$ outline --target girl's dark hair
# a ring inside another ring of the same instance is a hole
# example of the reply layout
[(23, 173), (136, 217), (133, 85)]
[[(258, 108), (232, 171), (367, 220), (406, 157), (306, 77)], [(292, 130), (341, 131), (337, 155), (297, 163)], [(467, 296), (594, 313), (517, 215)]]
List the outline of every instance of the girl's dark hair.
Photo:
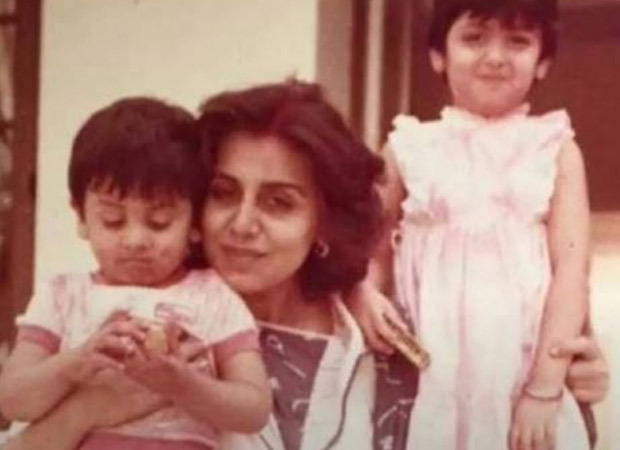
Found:
[(209, 167), (214, 167), (218, 151), (224, 141), (234, 133), (243, 132), (261, 136), (272, 136), (281, 140), (308, 160), (324, 206), (320, 219), (321, 238), (331, 247), (328, 255), (322, 258), (311, 250), (300, 270), (302, 289), (311, 298), (327, 293), (348, 289), (365, 276), (369, 260), (382, 223), (382, 206), (374, 184), (382, 170), (382, 162), (351, 132), (338, 112), (326, 101), (319, 85), (292, 80), (284, 83), (264, 85), (241, 91), (223, 93), (207, 100), (202, 106), (198, 121), (203, 155), (207, 158)]
[(557, 0), (435, 0), (435, 4), (428, 37), (428, 44), (431, 49), (445, 53), (447, 36), (455, 21), (465, 13), (469, 13), (474, 17), (485, 19), (496, 18), (508, 27), (523, 26), (530, 28), (540, 28), (542, 37), (541, 59), (551, 58), (555, 56), (557, 48)]
[(195, 213), (201, 211), (206, 190), (205, 171), (198, 150), (198, 142), (194, 117), (185, 110), (153, 98), (136, 97), (122, 99), (94, 113), (82, 126), (74, 140), (70, 159), (68, 180), (72, 201), (78, 212), (82, 214), (87, 189), (101, 189), (118, 190), (122, 197), (135, 192), (147, 198), (159, 195), (178, 195), (190, 199)]

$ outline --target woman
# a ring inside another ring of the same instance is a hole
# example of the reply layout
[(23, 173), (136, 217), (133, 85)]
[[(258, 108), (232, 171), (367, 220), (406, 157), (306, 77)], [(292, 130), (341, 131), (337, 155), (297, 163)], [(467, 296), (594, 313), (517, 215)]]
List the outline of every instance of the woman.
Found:
[[(365, 351), (360, 332), (338, 297), (365, 275), (368, 258), (381, 224), (381, 209), (374, 186), (382, 165), (349, 131), (340, 116), (326, 103), (317, 85), (291, 82), (218, 95), (204, 103), (199, 121), (204, 154), (211, 161), (210, 192), (202, 219), (206, 255), (225, 280), (241, 294), (261, 327), (261, 345), (274, 390), (274, 413), (267, 426), (256, 435), (226, 435), (225, 448), (239, 449), (374, 448), (404, 448), (409, 414), (415, 393), (403, 388), (416, 383), (398, 383), (401, 378), (417, 374), (397, 357), (375, 360)], [(6, 449), (35, 449), (44, 442), (47, 450), (76, 448), (82, 435), (94, 428), (115, 424), (128, 419), (118, 406), (117, 393), (102, 388), (77, 392), (44, 421), (33, 426)], [(568, 342), (561, 350), (590, 359), (573, 364), (570, 381), (575, 387), (575, 394), (585, 400), (597, 400), (607, 389), (607, 368), (593, 340)], [(136, 416), (150, 409), (149, 399), (133, 398)], [(63, 433), (58, 433), (58, 424), (62, 424)]]

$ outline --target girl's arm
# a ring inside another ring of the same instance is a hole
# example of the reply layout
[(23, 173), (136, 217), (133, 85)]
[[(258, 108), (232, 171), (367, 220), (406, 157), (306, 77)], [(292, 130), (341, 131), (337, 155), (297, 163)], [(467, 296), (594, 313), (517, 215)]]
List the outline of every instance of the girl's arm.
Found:
[(267, 375), (259, 352), (254, 350), (241, 351), (220, 361), (216, 361), (217, 367), (217, 378), (209, 373), (204, 366), (199, 364), (189, 365), (177, 356), (158, 353), (146, 350), (142, 353), (136, 354), (126, 365), (127, 374), (199, 420), (207, 422), (219, 429), (244, 433), (258, 432), (265, 425), (271, 411), (272, 401)]
[(558, 156), (558, 171), (548, 224), (548, 238), (552, 272), (552, 278), (547, 296), (539, 337), (538, 346), (532, 370), (514, 409), (509, 437), (510, 450), (524, 450), (534, 448), (555, 448), (556, 418), (560, 408), (560, 402), (570, 361), (569, 357), (553, 358), (554, 349), (560, 342), (580, 335), (583, 329), (588, 309), (589, 237), (589, 212), (585, 174), (582, 156), (576, 144), (571, 140), (561, 150)]
[(389, 343), (395, 340), (396, 336), (385, 320), (385, 316), (389, 317), (393, 322), (406, 328), (388, 297), (393, 294), (393, 262), (392, 235), (401, 217), (401, 204), (407, 194), (399, 172), (393, 151), (387, 145), (380, 151), (384, 161), (384, 175), (377, 186), (384, 208), (384, 226), (382, 234), (369, 265), (368, 276), (354, 287), (345, 298), (347, 305), (360, 326), (368, 343), (373, 349), (387, 353), (393, 352), (393, 346)]
[(137, 324), (129, 320), (119, 320), (108, 323), (81, 347), (52, 354), (41, 345), (25, 340), (18, 340), (16, 346), (3, 369), (0, 379), (0, 409), (5, 417), (11, 420), (31, 422), (40, 418), (49, 411), (79, 384), (90, 379), (99, 370), (106, 368), (118, 369), (122, 366), (108, 354), (122, 354), (128, 351), (128, 342), (121, 336), (131, 336), (138, 341), (142, 335)]
[(548, 224), (548, 238), (552, 272), (552, 279), (546, 301), (535, 361), (526, 388), (531, 393), (545, 397), (552, 396), (559, 393), (564, 385), (570, 358), (553, 358), (550, 353), (552, 348), (560, 342), (581, 335), (588, 309), (588, 283), (590, 256), (589, 243), (589, 211), (584, 163), (580, 150), (572, 139), (561, 150), (558, 157), (558, 171)]

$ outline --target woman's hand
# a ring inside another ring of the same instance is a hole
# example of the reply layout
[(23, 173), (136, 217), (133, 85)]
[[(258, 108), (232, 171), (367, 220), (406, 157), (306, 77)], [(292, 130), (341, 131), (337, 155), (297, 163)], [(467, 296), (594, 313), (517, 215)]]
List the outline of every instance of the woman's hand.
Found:
[(347, 306), (360, 327), (367, 343), (373, 350), (387, 354), (392, 354), (394, 351), (394, 347), (391, 343), (398, 339), (397, 335), (389, 324), (388, 320), (403, 329), (407, 329), (391, 301), (382, 293), (376, 288), (366, 283), (361, 283), (346, 296), (346, 302)]
[(595, 403), (604, 399), (609, 389), (609, 367), (596, 339), (591, 336), (581, 336), (576, 338), (566, 340), (551, 348), (551, 356), (558, 358), (570, 358), (572, 362), (568, 369), (566, 384), (578, 401), (585, 403)]

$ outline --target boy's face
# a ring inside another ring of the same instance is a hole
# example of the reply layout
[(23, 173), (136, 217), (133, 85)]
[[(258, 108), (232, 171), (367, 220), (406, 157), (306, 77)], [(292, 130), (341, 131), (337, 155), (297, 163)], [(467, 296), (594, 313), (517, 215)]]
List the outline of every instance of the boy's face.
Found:
[(153, 286), (163, 286), (174, 281), (183, 271), (183, 263), (187, 253), (188, 243), (192, 229), (192, 209), (189, 200), (174, 196), (147, 199), (131, 193), (122, 199), (118, 192), (104, 188), (96, 190), (89, 189), (85, 197), (82, 214), (78, 214), (80, 236), (89, 241), (100, 269), (100, 274), (104, 282), (111, 284)]
[(517, 23), (510, 28), (496, 18), (483, 19), (467, 13), (456, 19), (447, 36), (445, 54), (431, 50), (431, 62), (436, 72), (446, 74), (454, 105), (485, 117), (495, 117), (508, 113), (525, 101), (534, 80), (545, 78), (550, 62), (540, 59), (542, 46), (540, 29), (527, 28)]

